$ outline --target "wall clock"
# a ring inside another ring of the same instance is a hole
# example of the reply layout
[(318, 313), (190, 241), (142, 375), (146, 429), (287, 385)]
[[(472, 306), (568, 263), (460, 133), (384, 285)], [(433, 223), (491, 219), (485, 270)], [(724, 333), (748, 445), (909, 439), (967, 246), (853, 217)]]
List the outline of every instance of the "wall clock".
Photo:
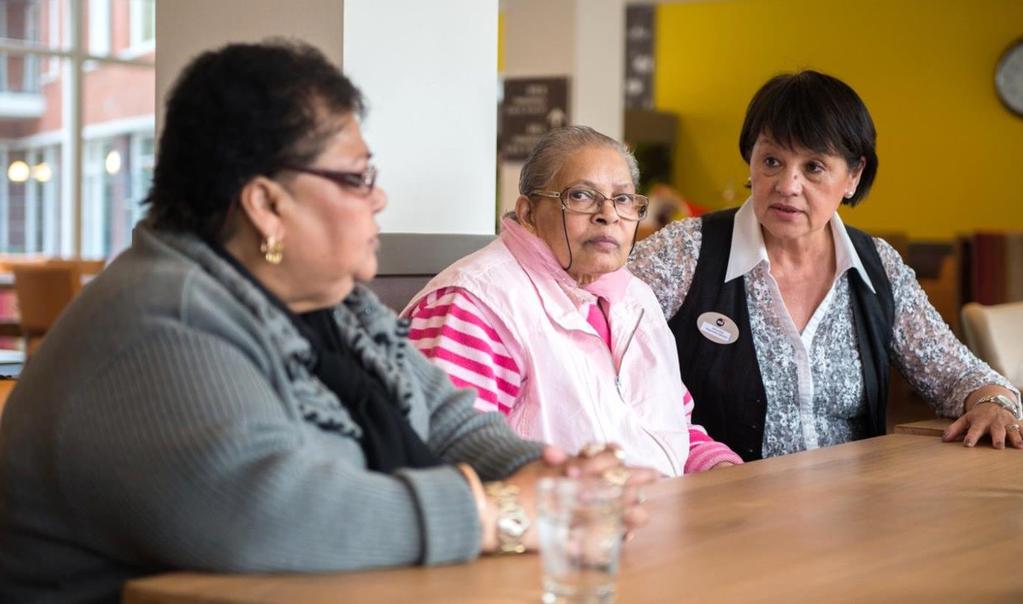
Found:
[(995, 85), (999, 98), (1007, 108), (1018, 116), (1023, 117), (1023, 38), (1012, 43), (999, 59), (996, 69), (995, 78)]

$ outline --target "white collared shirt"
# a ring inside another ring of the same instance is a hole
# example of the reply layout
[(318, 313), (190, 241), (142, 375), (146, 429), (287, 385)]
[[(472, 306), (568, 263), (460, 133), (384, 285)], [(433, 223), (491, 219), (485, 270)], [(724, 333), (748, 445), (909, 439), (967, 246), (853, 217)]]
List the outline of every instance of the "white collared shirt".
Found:
[[(867, 436), (862, 368), (852, 315), (848, 270), (857, 270), (871, 289), (875, 290), (837, 214), (830, 222), (835, 244), (836, 273), (832, 286), (801, 333), (796, 330), (773, 279), (760, 226), (749, 201), (736, 213), (726, 281), (743, 277), (749, 316), (749, 326), (766, 395), (767, 408), (762, 455), (766, 457), (846, 442)], [(1014, 390), (1011, 384), (974, 355), (957, 339), (928, 300), (914, 275), (891, 246), (879, 238), (874, 240), (896, 303), (892, 339), (892, 360), (913, 387), (941, 416), (956, 417), (962, 413), (965, 396), (982, 385), (998, 384)], [(637, 244), (627, 267), (651, 286), (667, 318), (673, 317), (681, 307), (692, 283), (702, 246), (702, 219), (692, 218), (670, 224)], [(701, 393), (695, 404), (731, 393)]]
[(807, 449), (819, 448), (820, 444), (814, 420), (814, 402), (815, 385), (810, 363), (813, 342), (822, 321), (828, 314), (834, 300), (836, 288), (849, 269), (856, 270), (872, 292), (876, 291), (859, 257), (837, 212), (833, 216), (829, 223), (833, 236), (836, 269), (833, 281), (826, 295), (816, 309), (801, 333), (796, 328), (785, 306), (779, 287), (770, 270), (771, 264), (763, 238), (762, 228), (755, 214), (752, 201), (748, 199), (737, 212), (734, 219), (729, 259), (724, 282), (743, 277), (758, 267), (762, 267), (772, 294), (769, 299), (774, 316), (788, 320), (781, 321), (781, 336), (788, 340), (795, 353), (794, 358), (797, 376), (797, 402), (804, 443)]
[[(729, 260), (726, 272), (725, 282), (746, 274), (761, 262), (770, 263), (763, 237), (762, 230), (753, 208), (752, 200), (748, 199), (735, 214)], [(872, 292), (876, 291), (849, 237), (841, 218), (836, 211), (829, 223), (833, 236), (836, 259), (835, 282), (850, 268), (857, 270)]]

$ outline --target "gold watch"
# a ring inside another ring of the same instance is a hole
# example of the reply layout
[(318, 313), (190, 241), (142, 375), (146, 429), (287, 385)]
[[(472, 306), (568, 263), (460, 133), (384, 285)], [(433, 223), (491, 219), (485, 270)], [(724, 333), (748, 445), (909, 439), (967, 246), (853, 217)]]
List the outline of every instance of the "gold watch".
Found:
[(485, 494), (495, 503), (497, 511), (496, 526), (497, 530), (498, 552), (505, 554), (519, 554), (527, 551), (523, 541), (530, 524), (530, 520), (518, 498), (520, 488), (500, 481), (484, 483)]
[(1003, 394), (995, 394), (986, 396), (977, 401), (974, 406), (985, 403), (995, 404), (1005, 409), (1011, 413), (1016, 420), (1023, 420), (1023, 409), (1021, 409), (1021, 405)]

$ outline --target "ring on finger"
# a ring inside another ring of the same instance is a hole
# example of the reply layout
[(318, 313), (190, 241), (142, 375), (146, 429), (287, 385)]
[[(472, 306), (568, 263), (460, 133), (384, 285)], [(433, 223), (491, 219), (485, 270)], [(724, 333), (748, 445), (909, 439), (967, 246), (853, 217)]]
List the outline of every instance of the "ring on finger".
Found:
[(1021, 428), (1020, 424), (1016, 423), (1012, 423), (1014, 424), (1009, 424), (1006, 428), (1007, 431), (1014, 431), (1019, 432)]
[(630, 475), (628, 470), (620, 466), (616, 466), (603, 472), (602, 476), (605, 481), (615, 486), (623, 486), (628, 480)]
[(604, 451), (606, 447), (602, 444), (594, 442), (590, 442), (583, 446), (580, 450), (580, 455), (586, 458), (592, 458)]

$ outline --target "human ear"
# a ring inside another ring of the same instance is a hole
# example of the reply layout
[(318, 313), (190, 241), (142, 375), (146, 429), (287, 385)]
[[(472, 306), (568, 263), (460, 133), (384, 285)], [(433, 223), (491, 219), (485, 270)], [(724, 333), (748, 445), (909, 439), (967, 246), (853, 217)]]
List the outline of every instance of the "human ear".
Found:
[(242, 188), (239, 194), (239, 207), (241, 211), (263, 238), (272, 236), (278, 239), (282, 239), (284, 235), (284, 226), (281, 214), (281, 207), (290, 195), (279, 183), (263, 176), (257, 176), (246, 183)]
[(532, 205), (528, 197), (521, 195), (516, 199), (515, 212), (517, 221), (530, 232), (535, 234), (536, 230)]
[(852, 180), (852, 187), (854, 191), (858, 183), (865, 167), (866, 160), (865, 157), (861, 156), (856, 164), (850, 167), (850, 177)]

